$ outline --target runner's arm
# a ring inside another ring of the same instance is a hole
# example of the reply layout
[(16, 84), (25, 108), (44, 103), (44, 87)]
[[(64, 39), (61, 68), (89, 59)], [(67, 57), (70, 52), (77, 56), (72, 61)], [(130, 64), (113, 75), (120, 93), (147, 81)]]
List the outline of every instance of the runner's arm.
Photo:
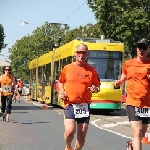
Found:
[(115, 83), (114, 83), (116, 87), (117, 87), (121, 86), (124, 81), (125, 83), (125, 81), (127, 78), (127, 69), (129, 65), (128, 62), (130, 61), (125, 61), (127, 62), (124, 62), (122, 69), (122, 73), (120, 79), (115, 81)]
[(64, 85), (66, 81), (66, 68), (65, 66), (61, 72), (60, 76), (59, 77), (58, 83), (58, 87), (60, 94), (64, 92), (65, 90), (64, 89)]
[(126, 75), (122, 73), (121, 76), (121, 78), (120, 79), (122, 85), (123, 81), (124, 83), (127, 77)]
[(15, 78), (13, 78), (12, 87), (13, 90), (15, 90), (15, 84), (16, 86)]
[(93, 94), (94, 93), (100, 92), (100, 85), (101, 85), (99, 77), (97, 72), (94, 68), (93, 73), (93, 77), (91, 90)]
[(63, 93), (65, 91), (64, 88), (64, 83), (60, 83), (58, 80), (58, 86), (60, 93)]
[(115, 81), (115, 86), (117, 87), (121, 86), (124, 81), (126, 80), (127, 76), (126, 75), (122, 73), (121, 76), (121, 78), (120, 79)]

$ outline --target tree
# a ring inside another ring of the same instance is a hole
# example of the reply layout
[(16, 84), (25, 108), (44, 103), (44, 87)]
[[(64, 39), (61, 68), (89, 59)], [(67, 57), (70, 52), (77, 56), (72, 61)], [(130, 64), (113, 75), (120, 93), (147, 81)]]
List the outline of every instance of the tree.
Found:
[(107, 38), (111, 38), (115, 40), (118, 40), (125, 43), (125, 56), (127, 57), (131, 56), (134, 57), (136, 52), (134, 49), (135, 49), (135, 44), (139, 39), (144, 37), (149, 38), (150, 38), (150, 33), (149, 29), (150, 25), (150, 11), (149, 0), (143, 0), (141, 3), (141, 0), (113, 0), (115, 1), (109, 0), (88, 0), (88, 4), (89, 6), (95, 14), (95, 17), (97, 20), (101, 30), (103, 33)]
[(28, 35), (23, 37), (21, 40), (17, 40), (15, 44), (9, 49), (10, 55), (11, 64), (13, 72), (16, 77), (20, 78), (24, 81), (28, 81), (29, 75), (29, 71), (28, 67), (29, 63), (32, 59), (36, 58), (54, 49), (55, 42), (56, 44), (60, 36), (64, 36), (64, 35), (67, 31), (70, 28), (63, 27), (58, 24), (49, 24), (47, 21), (45, 24), (40, 27), (39, 27), (32, 32), (32, 35)]
[(0, 53), (2, 49), (6, 47), (5, 43), (4, 45), (4, 40), (5, 36), (4, 33), (4, 29), (1, 23), (0, 26)]
[(63, 43), (64, 44), (69, 42), (75, 39), (80, 37), (81, 38), (100, 38), (101, 32), (98, 24), (93, 25), (92, 23), (89, 23), (84, 26), (80, 26), (77, 28), (71, 30), (67, 32), (64, 38)]

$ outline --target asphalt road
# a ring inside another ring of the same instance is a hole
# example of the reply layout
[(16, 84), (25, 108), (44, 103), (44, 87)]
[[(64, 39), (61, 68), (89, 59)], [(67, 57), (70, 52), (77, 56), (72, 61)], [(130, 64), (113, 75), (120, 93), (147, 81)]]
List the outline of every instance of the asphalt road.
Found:
[[(41, 104), (37, 102), (33, 101), (29, 101), (27, 104), (23, 99), (20, 103), (13, 103), (12, 113), (10, 118), (10, 122), (3, 122), (0, 116), (0, 149), (3, 150), (61, 150), (65, 150), (65, 145), (63, 137), (64, 130), (63, 117), (63, 109), (56, 107), (48, 107), (48, 110), (43, 109)], [(105, 115), (100, 112), (91, 112), (91, 120), (88, 131), (85, 144), (83, 150), (127, 150), (125, 145), (127, 140), (131, 139), (131, 131), (125, 109), (123, 107), (122, 111), (115, 112), (107, 115)], [(150, 145), (143, 145), (143, 150), (150, 150)], [(74, 139), (73, 144), (76, 143)]]

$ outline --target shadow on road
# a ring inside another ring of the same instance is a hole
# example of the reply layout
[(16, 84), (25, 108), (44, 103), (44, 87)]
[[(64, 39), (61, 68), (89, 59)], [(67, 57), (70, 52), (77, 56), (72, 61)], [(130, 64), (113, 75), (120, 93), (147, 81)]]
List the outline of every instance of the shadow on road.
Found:
[(12, 106), (12, 110), (41, 110), (43, 108), (35, 106), (31, 106), (27, 105), (28, 106), (23, 106), (19, 105), (21, 106)]
[(40, 123), (38, 124), (45, 123), (51, 123), (49, 122), (25, 122), (21, 124), (37, 124)]

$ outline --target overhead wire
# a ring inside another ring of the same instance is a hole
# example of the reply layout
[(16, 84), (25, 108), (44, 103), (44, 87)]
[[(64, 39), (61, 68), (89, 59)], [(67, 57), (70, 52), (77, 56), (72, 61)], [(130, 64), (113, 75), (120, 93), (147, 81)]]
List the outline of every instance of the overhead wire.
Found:
[[(87, 0), (83, 3), (77, 8), (73, 11), (61, 21), (57, 24), (59, 24), (64, 23), (62, 22), (70, 17), (76, 12), (84, 5), (86, 4), (88, 0)], [(2, 16), (2, 17), (13, 20), (18, 21), (22, 24), (21, 25), (29, 24), (34, 25), (36, 25), (28, 22), (26, 22), (21, 20), (8, 17)], [(9, 57), (10, 56), (5, 56), (1, 54), (0, 55), (5, 57)]]
[[(77, 8), (73, 11), (61, 21), (60, 22), (60, 23), (64, 23), (62, 22), (71, 16), (76, 12), (84, 5), (86, 4), (88, 0), (87, 0), (83, 3)], [(36, 25), (25, 21), (24, 21), (17, 19), (12, 18), (4, 16), (2, 16), (2, 17), (13, 20), (18, 21), (23, 25), (26, 24)]]

